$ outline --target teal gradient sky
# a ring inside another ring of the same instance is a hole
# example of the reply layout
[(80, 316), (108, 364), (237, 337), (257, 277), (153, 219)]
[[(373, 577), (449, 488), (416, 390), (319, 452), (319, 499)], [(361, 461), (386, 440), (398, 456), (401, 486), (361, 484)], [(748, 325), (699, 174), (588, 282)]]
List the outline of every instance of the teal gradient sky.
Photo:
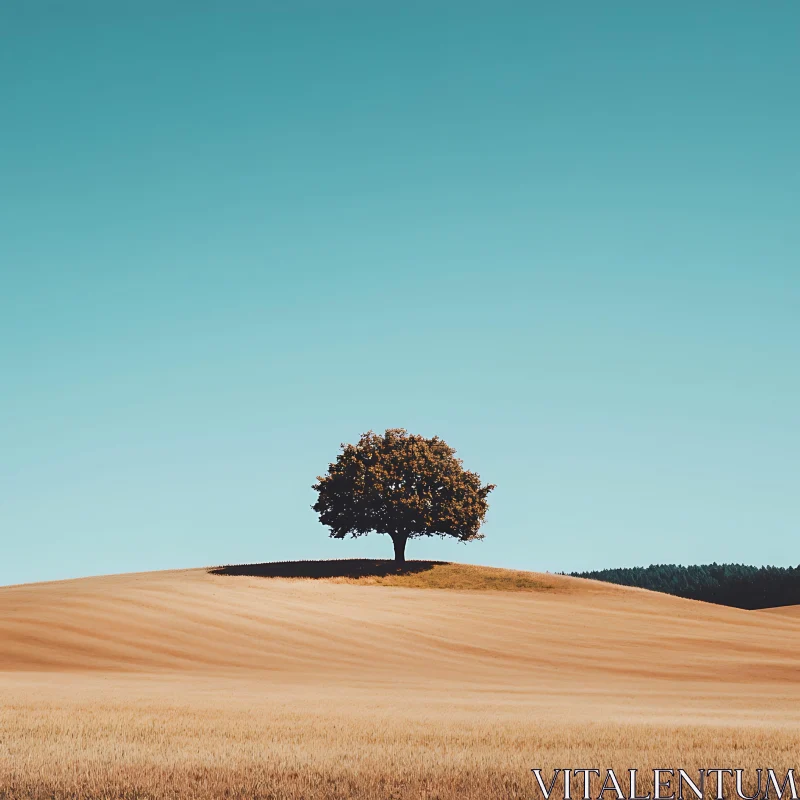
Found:
[(466, 546), (434, 539), (411, 543), (408, 555), (553, 571), (668, 562), (800, 564), (800, 2), (716, 2), (539, 4), (289, 2), (3, 3), (0, 21), (0, 584), (102, 573), (281, 559), (391, 555), (386, 537), (330, 541), (311, 510), (312, 484), (343, 443), (367, 430), (398, 426), (445, 438), (483, 478), (496, 484), (482, 542)]

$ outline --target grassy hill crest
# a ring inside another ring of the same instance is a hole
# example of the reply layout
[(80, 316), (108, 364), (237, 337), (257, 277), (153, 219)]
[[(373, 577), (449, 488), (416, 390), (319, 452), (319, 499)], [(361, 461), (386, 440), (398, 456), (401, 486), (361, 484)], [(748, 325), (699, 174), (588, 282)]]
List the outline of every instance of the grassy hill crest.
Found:
[(525, 571), (450, 562), (417, 560), (410, 560), (400, 567), (392, 560), (366, 559), (321, 560), (274, 562), (260, 564), (232, 565), (210, 569), (210, 574), (270, 578), (321, 580), (337, 583), (406, 587), (411, 588), (494, 591), (550, 591), (557, 588), (558, 578)]

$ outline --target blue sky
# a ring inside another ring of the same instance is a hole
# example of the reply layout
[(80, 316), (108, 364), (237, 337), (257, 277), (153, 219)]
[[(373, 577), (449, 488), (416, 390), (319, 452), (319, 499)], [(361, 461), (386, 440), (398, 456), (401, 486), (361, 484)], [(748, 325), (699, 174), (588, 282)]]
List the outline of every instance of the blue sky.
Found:
[(102, 573), (281, 559), (391, 555), (386, 536), (332, 541), (311, 510), (313, 482), (346, 442), (368, 429), (399, 427), (445, 438), (483, 478), (496, 484), (482, 542), (414, 541), (407, 554), (550, 571), (669, 562), (800, 563), (800, 96), (800, 4), (718, 2), (541, 4), (381, 3), (88, 3), (5, 3), (0, 15), (0, 584)]

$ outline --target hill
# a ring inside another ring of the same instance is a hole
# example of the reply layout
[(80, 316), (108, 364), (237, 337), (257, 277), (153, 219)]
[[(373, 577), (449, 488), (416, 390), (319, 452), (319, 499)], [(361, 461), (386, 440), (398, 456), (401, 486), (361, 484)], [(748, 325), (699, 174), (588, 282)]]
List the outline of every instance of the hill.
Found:
[(0, 797), (252, 797), (493, 797), (530, 796), (530, 766), (557, 766), (572, 761), (647, 767), (688, 761), (684, 741), (692, 741), (690, 757), (734, 764), (744, 751), (747, 762), (779, 766), (794, 759), (800, 659), (800, 618), (745, 611), (585, 579), (413, 561), (407, 574), (395, 574), (382, 562), (301, 562), (123, 575), (0, 588), (0, 705), (4, 713), (0, 754)]
[(649, 694), (673, 681), (713, 682), (717, 694), (746, 674), (755, 684), (771, 685), (792, 674), (797, 658), (785, 645), (800, 633), (789, 621), (574, 577), (429, 562), (410, 562), (405, 572), (397, 575), (392, 562), (366, 561), (284, 563), (122, 575), (0, 588), (0, 672), (65, 671), (75, 674), (98, 672), (252, 675), (269, 674), (271, 680), (305, 681), (378, 685), (390, 674), (399, 685), (427, 685), (436, 679), (534, 696), (546, 685), (549, 692), (573, 693), (575, 683), (602, 688), (603, 702), (610, 705), (639, 686)]
[(789, 606), (784, 606), (761, 609), (764, 612), (778, 614), (790, 617), (796, 617), (800, 620), (800, 605), (793, 605)]

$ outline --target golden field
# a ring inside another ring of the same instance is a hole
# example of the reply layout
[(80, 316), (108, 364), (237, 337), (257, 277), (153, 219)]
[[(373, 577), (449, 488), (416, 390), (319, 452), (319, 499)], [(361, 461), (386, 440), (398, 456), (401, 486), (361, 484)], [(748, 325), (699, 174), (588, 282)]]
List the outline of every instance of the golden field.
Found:
[(0, 798), (488, 798), (539, 797), (531, 767), (612, 767), (624, 775), (628, 769), (723, 767), (798, 769), (800, 737), (800, 614), (725, 608), (643, 591), (566, 577), (443, 564), (412, 570), (406, 576), (379, 569), (358, 577), (332, 575), (321, 579), (268, 577), (269, 569), (240, 569), (241, 575), (194, 570), (115, 576), (0, 588)]

